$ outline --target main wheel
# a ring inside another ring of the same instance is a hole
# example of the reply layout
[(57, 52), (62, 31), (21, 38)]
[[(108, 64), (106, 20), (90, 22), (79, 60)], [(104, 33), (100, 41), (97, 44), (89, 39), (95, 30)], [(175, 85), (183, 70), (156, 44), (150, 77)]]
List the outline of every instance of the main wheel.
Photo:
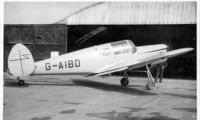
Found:
[(148, 82), (146, 86), (147, 89), (150, 90), (154, 89), (155, 87), (155, 82)]
[(20, 85), (24, 85), (25, 84), (24, 80), (19, 80), (18, 83)]
[(120, 81), (122, 86), (127, 86), (129, 84), (129, 80), (125, 78), (122, 78), (121, 81)]

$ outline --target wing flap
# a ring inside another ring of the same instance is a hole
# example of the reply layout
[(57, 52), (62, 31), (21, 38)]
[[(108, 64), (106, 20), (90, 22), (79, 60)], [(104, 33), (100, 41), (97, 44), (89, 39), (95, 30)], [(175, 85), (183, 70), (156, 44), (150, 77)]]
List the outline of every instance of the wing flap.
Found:
[(85, 77), (94, 76), (99, 76), (108, 74), (116, 72), (123, 71), (128, 69), (128, 67), (122, 67), (124, 68), (120, 68), (108, 71), (100, 72), (102, 73), (91, 74)]
[(99, 73), (107, 71), (112, 70), (113, 67), (117, 66), (125, 61), (123, 60), (121, 60), (117, 62), (103, 67), (95, 71), (95, 73)]

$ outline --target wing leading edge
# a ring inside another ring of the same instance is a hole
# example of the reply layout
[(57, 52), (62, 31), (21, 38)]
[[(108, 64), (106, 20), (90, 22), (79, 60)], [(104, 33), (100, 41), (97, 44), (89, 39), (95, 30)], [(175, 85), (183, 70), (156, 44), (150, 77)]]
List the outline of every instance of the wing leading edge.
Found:
[(145, 65), (150, 64), (159, 60), (162, 60), (177, 56), (178, 55), (179, 55), (189, 52), (193, 50), (193, 48), (183, 48), (181, 49), (174, 50), (166, 52), (164, 52), (156, 55), (152, 55), (154, 54), (147, 56), (149, 57), (142, 57), (142, 55), (139, 56), (141, 57), (135, 58), (137, 57), (132, 57), (128, 59), (123, 62), (122, 63), (118, 61), (116, 65), (112, 64), (114, 65), (111, 67), (107, 67), (110, 68), (102, 71), (99, 71), (96, 73), (88, 75), (89, 76), (99, 76), (109, 74), (116, 72), (129, 70), (145, 66)]

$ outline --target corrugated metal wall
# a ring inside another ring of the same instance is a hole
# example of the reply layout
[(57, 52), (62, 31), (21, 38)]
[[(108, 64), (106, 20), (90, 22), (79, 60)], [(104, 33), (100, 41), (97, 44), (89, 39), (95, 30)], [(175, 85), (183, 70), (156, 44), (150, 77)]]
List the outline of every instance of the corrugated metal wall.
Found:
[(75, 13), (68, 17), (63, 21), (60, 21), (60, 23), (65, 23), (69, 25), (88, 24), (196, 24), (197, 3), (195, 2), (181, 1), (183, 2), (106, 2), (99, 4), (94, 5), (86, 9), (80, 10), (79, 12), (75, 12)]

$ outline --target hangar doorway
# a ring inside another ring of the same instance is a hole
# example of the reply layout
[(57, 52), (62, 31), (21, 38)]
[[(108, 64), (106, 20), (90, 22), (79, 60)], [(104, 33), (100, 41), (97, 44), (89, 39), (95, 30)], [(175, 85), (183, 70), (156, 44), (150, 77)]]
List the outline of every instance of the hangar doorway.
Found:
[[(195, 50), (190, 53), (189, 55), (187, 54), (179, 56), (175, 58), (172, 58), (168, 60), (168, 67), (165, 71), (164, 77), (179, 78), (196, 79), (196, 24), (181, 24), (177, 25), (178, 24), (174, 25), (69, 25), (68, 28), (68, 45), (67, 43), (68, 52), (70, 52), (84, 48), (92, 46), (106, 43), (116, 41), (128, 39), (132, 40), (135, 45), (137, 46), (155, 44), (160, 44), (160, 43), (168, 45), (170, 50), (186, 47), (193, 47)], [(104, 27), (104, 29), (97, 34), (97, 31), (100, 27)], [(79, 41), (81, 38), (83, 42)], [(94, 36), (92, 33), (96, 33)], [(172, 73), (171, 70), (175, 70)], [(77, 42), (78, 39), (79, 42)]]

